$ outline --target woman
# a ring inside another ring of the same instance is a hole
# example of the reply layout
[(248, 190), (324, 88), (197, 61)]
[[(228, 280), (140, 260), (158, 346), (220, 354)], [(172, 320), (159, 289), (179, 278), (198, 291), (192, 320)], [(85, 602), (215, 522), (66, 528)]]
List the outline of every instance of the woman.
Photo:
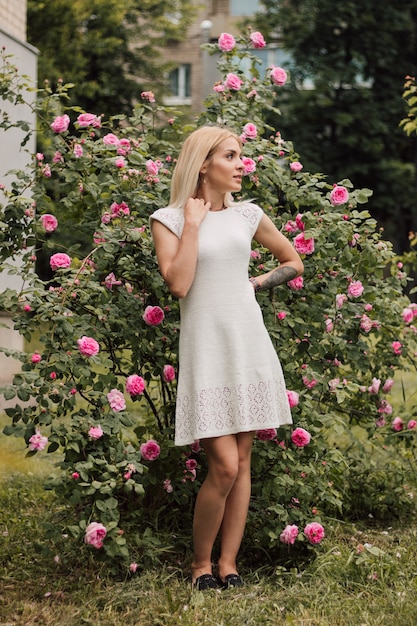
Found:
[[(160, 271), (172, 294), (180, 299), (181, 326), (179, 350), (179, 373), (176, 410), (175, 445), (188, 445), (199, 439), (207, 457), (208, 473), (197, 497), (193, 525), (194, 552), (192, 566), (192, 583), (200, 590), (242, 586), (243, 582), (238, 573), (236, 562), (246, 523), (251, 489), (250, 463), (252, 443), (256, 430), (274, 428), (292, 421), (281, 366), (263, 322), (261, 310), (255, 299), (255, 291), (272, 288), (299, 276), (303, 270), (302, 261), (292, 245), (258, 206), (250, 202), (233, 203), (232, 192), (240, 192), (244, 167), (241, 158), (242, 145), (238, 136), (225, 127), (205, 126), (194, 131), (185, 141), (173, 175), (169, 207), (157, 210), (151, 217), (152, 232)], [(256, 278), (247, 278), (252, 238), (272, 253), (279, 263), (277, 268)], [(219, 530), (221, 534), (221, 552), (218, 564), (218, 577), (212, 576), (212, 549)]]

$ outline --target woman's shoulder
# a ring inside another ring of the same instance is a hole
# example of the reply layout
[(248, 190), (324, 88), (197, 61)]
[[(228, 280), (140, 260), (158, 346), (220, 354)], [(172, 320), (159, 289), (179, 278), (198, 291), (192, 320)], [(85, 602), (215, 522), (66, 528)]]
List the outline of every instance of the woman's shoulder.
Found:
[(233, 205), (236, 212), (244, 218), (253, 226), (257, 227), (264, 213), (264, 211), (257, 204), (250, 200), (238, 202)]
[(184, 223), (184, 213), (182, 208), (174, 208), (170, 206), (158, 209), (150, 215), (150, 221), (155, 220), (160, 222), (168, 228), (178, 236), (181, 235)]

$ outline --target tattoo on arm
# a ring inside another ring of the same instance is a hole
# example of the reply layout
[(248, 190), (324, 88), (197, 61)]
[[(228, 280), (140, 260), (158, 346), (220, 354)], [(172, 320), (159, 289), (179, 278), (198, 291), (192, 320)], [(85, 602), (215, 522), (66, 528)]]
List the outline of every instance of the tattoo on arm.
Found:
[(262, 290), (271, 289), (279, 285), (286, 283), (296, 277), (297, 273), (296, 269), (292, 267), (288, 266), (279, 267), (272, 272), (266, 279), (262, 281), (261, 288)]

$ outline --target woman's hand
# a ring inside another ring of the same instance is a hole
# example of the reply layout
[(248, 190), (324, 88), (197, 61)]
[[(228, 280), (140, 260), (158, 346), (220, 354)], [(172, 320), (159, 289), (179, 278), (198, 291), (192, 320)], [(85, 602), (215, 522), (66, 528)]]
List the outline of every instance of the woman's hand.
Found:
[(184, 216), (185, 222), (191, 225), (200, 226), (211, 206), (211, 202), (206, 202), (202, 199), (198, 198), (189, 198), (186, 203), (184, 209)]

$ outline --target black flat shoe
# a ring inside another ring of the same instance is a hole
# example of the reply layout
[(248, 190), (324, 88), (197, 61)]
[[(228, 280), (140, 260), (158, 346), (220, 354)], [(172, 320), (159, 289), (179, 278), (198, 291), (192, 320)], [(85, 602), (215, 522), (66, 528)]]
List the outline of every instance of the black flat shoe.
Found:
[(223, 581), (221, 581), (224, 588), (227, 589), (240, 587), (244, 586), (244, 583), (242, 579), (239, 575), (235, 574), (230, 574), (225, 577), (224, 583)]
[(197, 590), (203, 591), (211, 589), (217, 590), (221, 588), (221, 584), (219, 583), (218, 579), (211, 574), (204, 574), (194, 580), (193, 587)]

